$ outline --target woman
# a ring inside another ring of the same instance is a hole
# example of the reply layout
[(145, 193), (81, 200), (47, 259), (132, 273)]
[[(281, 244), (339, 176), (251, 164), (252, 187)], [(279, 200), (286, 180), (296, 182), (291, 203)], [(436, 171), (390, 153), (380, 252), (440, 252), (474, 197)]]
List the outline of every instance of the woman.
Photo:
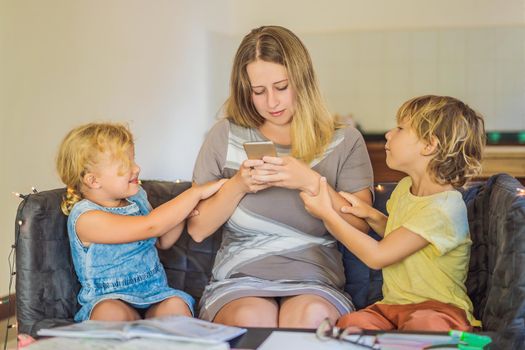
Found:
[[(202, 241), (224, 224), (222, 245), (216, 257), (211, 283), (205, 288), (200, 305), (200, 317), (214, 322), (245, 327), (288, 327), (315, 328), (326, 317), (334, 321), (342, 314), (353, 311), (354, 307), (343, 290), (344, 274), (341, 258), (334, 239), (320, 221), (307, 214), (299, 196), (300, 191), (318, 193), (320, 176), (326, 177), (331, 187), (331, 195), (335, 206), (341, 207), (345, 202), (336, 191), (351, 192), (367, 203), (371, 203), (373, 178), (371, 165), (363, 138), (357, 130), (337, 123), (327, 110), (322, 100), (309, 55), (301, 41), (289, 30), (275, 25), (253, 29), (242, 41), (235, 57), (231, 77), (230, 96), (225, 105), (227, 118), (219, 121), (209, 132), (196, 161), (193, 179), (198, 184), (220, 178), (229, 179), (213, 197), (201, 202), (197, 208), (201, 214), (190, 219), (188, 229), (195, 241)], [(276, 145), (279, 157), (265, 157), (261, 160), (248, 160), (242, 146), (244, 142), (272, 140)], [(368, 225), (359, 218), (342, 214), (347, 221), (366, 232)]]

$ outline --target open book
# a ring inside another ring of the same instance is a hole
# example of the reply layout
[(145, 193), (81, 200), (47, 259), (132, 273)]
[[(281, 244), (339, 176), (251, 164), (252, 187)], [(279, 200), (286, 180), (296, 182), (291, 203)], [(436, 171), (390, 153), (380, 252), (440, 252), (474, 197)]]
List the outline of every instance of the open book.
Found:
[(167, 316), (163, 317), (126, 322), (98, 321), (94, 321), (90, 320), (61, 327), (46, 329), (41, 329), (36, 333), (40, 336), (67, 337), (86, 338), (98, 338), (119, 339), (123, 340), (135, 338), (152, 338), (204, 343), (214, 343), (227, 341), (245, 333), (246, 329), (228, 326), (209, 322), (186, 316)]

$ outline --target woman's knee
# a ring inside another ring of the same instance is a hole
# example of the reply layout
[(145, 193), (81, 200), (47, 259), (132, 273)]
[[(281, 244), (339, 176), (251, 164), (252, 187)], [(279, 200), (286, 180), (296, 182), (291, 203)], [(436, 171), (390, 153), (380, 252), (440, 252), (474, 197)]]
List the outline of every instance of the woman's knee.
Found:
[(269, 302), (253, 300), (236, 300), (224, 306), (217, 314), (214, 320), (214, 322), (235, 326), (248, 327), (277, 327), (277, 313), (278, 311), (276, 303), (273, 301)]
[(284, 302), (281, 307), (279, 318), (279, 327), (288, 328), (317, 328), (324, 319), (328, 318), (333, 324), (340, 315), (337, 309), (330, 303), (321, 297), (315, 296), (304, 295), (302, 296), (292, 297)]

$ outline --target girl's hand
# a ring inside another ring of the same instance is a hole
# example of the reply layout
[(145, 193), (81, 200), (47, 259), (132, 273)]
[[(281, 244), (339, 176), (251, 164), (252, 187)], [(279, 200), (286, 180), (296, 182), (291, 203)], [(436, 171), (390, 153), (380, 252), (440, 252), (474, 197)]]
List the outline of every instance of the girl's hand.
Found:
[(252, 176), (254, 180), (270, 184), (270, 185), (292, 189), (297, 189), (303, 192), (306, 192), (312, 195), (316, 195), (319, 190), (319, 181), (320, 175), (309, 167), (307, 164), (290, 156), (284, 157), (275, 157), (263, 156), (264, 164), (256, 169), (259, 171), (266, 170), (267, 174), (257, 173)]
[[(210, 197), (218, 191), (227, 180), (228, 179), (221, 179), (221, 180), (209, 182), (205, 184), (196, 186), (194, 186), (200, 193), (200, 199), (202, 200), (206, 199)], [(195, 215), (191, 215), (192, 214), (191, 212), (190, 217)]]
[(193, 209), (187, 217), (188, 219), (199, 215), (200, 213), (197, 209)]
[(348, 213), (360, 218), (365, 219), (365, 220), (370, 217), (370, 212), (371, 206), (363, 201), (353, 194), (341, 191), (339, 193), (343, 198), (347, 200), (350, 205), (348, 206), (342, 206), (340, 210), (344, 213)]
[(325, 177), (321, 177), (319, 181), (319, 193), (316, 195), (312, 195), (304, 191), (299, 194), (304, 203), (306, 211), (313, 216), (318, 218), (322, 220), (331, 214), (338, 215), (333, 208), (331, 199), (328, 188), (328, 185)]
[(268, 171), (260, 168), (265, 164), (262, 160), (245, 160), (242, 164), (238, 171), (232, 178), (240, 183), (242, 188), (242, 193), (255, 193), (259, 191), (267, 188), (271, 186), (271, 185), (263, 181), (259, 181), (253, 177), (257, 174), (260, 175), (269, 173)]

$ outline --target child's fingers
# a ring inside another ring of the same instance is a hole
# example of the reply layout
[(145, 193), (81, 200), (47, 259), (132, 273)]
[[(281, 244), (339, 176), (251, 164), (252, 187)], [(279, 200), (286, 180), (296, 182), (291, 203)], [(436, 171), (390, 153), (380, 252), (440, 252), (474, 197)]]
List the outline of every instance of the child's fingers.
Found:
[(359, 201), (357, 197), (349, 193), (342, 191), (340, 191), (339, 194), (345, 199), (353, 206), (358, 205), (359, 203)]
[(307, 192), (303, 191), (299, 193), (300, 198), (305, 202), (309, 199), (310, 196), (311, 198), (311, 194)]
[(18, 340), (18, 349), (28, 346), (30, 344), (35, 342), (36, 341), (34, 338), (27, 334), (22, 333), (17, 336)]
[(326, 177), (321, 177), (319, 181), (320, 186), (319, 191), (320, 193), (327, 192), (328, 192), (328, 186)]
[(345, 213), (354, 214), (355, 216), (355, 207), (349, 206), (342, 206), (340, 210), (341, 212)]

